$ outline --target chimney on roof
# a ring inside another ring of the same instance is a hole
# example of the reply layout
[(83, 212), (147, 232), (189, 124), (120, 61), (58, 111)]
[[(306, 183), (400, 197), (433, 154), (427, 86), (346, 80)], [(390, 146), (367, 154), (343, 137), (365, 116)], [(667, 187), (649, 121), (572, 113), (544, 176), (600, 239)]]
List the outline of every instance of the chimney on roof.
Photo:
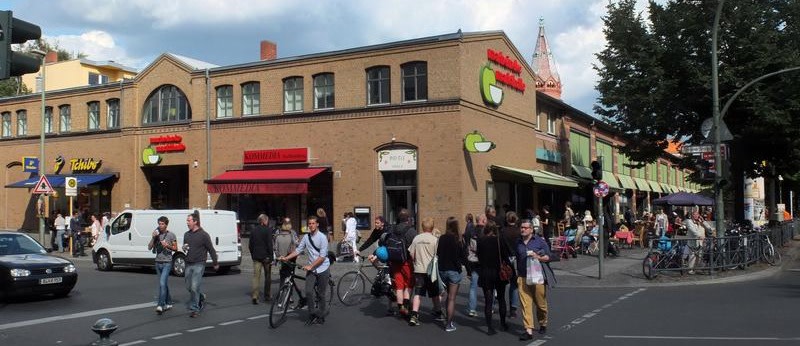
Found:
[(277, 47), (275, 43), (267, 40), (262, 40), (260, 44), (260, 60), (263, 61), (269, 60), (273, 60), (277, 58)]
[(45, 56), (45, 62), (48, 63), (53, 63), (58, 61), (58, 55), (56, 51), (48, 51)]

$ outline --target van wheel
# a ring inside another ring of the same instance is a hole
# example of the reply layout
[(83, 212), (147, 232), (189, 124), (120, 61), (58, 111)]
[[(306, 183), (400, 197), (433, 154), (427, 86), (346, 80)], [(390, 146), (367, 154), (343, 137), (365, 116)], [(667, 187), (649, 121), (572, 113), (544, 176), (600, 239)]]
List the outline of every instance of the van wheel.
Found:
[(218, 274), (224, 275), (229, 273), (231, 269), (231, 266), (220, 266), (218, 270), (215, 272)]
[(97, 266), (98, 270), (103, 271), (109, 271), (113, 269), (113, 264), (111, 263), (110, 256), (106, 250), (100, 250), (97, 255)]
[(172, 264), (172, 274), (178, 277), (183, 277), (185, 274), (185, 270), (186, 266), (185, 259), (184, 255), (178, 254), (176, 254), (173, 259)]

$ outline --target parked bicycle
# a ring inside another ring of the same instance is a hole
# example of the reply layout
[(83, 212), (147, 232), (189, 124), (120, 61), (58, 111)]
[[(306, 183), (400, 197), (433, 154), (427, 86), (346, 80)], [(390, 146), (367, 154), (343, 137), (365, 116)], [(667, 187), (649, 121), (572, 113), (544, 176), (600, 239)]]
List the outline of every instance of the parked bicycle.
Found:
[[(295, 273), (295, 269), (302, 266), (292, 262), (282, 261), (282, 263), (292, 266), (292, 274), (286, 278), (274, 298), (270, 308), (269, 319), (269, 323), (272, 328), (276, 328), (285, 322), (289, 313), (300, 311), (307, 303), (307, 297), (305, 297), (303, 292), (297, 284), (295, 280), (305, 280), (306, 278)], [(330, 311), (330, 306), (334, 291), (334, 282), (332, 278), (328, 281), (329, 292), (327, 302), (321, 302), (329, 305), (328, 311)], [(315, 298), (314, 304), (321, 304)], [(296, 305), (291, 305), (296, 301)]]
[[(347, 306), (352, 306), (358, 304), (367, 296), (366, 291), (366, 283), (369, 282), (371, 289), (370, 293), (373, 297), (378, 298), (382, 296), (386, 296), (392, 301), (396, 301), (396, 295), (392, 287), (391, 279), (387, 265), (378, 265), (377, 267), (362, 259), (356, 269), (345, 273), (339, 280), (337, 290), (337, 294), (340, 301)], [(367, 267), (373, 267), (378, 268), (373, 280), (363, 269)], [(357, 253), (356, 257), (361, 257)]]
[(643, 261), (643, 273), (646, 278), (653, 279), (658, 276), (660, 271), (665, 270), (680, 270), (682, 274), (685, 267), (684, 262), (683, 244), (679, 244), (670, 239), (663, 238), (661, 239), (652, 239), (656, 246), (650, 246), (650, 249)]

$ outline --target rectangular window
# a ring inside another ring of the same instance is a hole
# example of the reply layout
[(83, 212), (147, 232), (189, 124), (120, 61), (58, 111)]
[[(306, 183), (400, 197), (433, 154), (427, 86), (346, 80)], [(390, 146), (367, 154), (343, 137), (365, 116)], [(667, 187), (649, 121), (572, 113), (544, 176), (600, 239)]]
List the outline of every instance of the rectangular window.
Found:
[(334, 75), (331, 73), (324, 73), (326, 74), (321, 74), (314, 77), (314, 109), (318, 110), (321, 109), (334, 109)]
[(537, 130), (541, 130), (541, 122), (543, 118), (545, 119), (547, 118), (547, 114), (545, 112), (541, 112), (536, 116), (535, 123), (535, 129)]
[(597, 156), (599, 160), (602, 156), (602, 161), (601, 163), (603, 171), (613, 172), (613, 153), (611, 144), (599, 141), (596, 141), (596, 146)]
[(53, 133), (53, 113), (52, 115), (53, 110), (52, 107), (46, 107), (45, 109), (44, 130), (46, 134), (49, 133)]
[(553, 136), (556, 132), (556, 119), (554, 115), (552, 114), (548, 114), (547, 117), (547, 126), (548, 126), (547, 130), (548, 134), (553, 134)]
[(100, 75), (95, 73), (91, 73), (91, 71), (88, 75), (88, 84), (91, 85), (96, 85), (100, 84)]
[(367, 105), (386, 104), (390, 102), (390, 71), (389, 67), (376, 67), (368, 70), (367, 73)]
[(225, 86), (221, 86), (217, 88), (217, 118), (225, 118), (232, 117), (233, 113), (233, 103), (232, 86), (227, 85)]
[(412, 62), (402, 66), (403, 96), (403, 102), (412, 101), (422, 101), (427, 99), (427, 62)]
[(27, 112), (24, 110), (21, 110), (17, 111), (17, 135), (19, 136), (23, 136), (27, 135)]
[(590, 148), (589, 137), (587, 136), (573, 131), (570, 133), (569, 144), (571, 154), (571, 158), (572, 164), (585, 167), (589, 167), (590, 161)]
[(284, 80), (284, 112), (299, 112), (303, 110), (303, 77), (292, 77)]
[(64, 105), (59, 107), (59, 111), (60, 133), (67, 133), (71, 131), (71, 114), (69, 105)]
[(257, 82), (250, 82), (242, 85), (242, 115), (256, 115), (260, 114), (260, 84)]
[(12, 121), (10, 112), (3, 112), (1, 118), (2, 116), (2, 138), (11, 137), (11, 121)]
[(658, 182), (661, 183), (667, 183), (668, 178), (667, 173), (668, 175), (668, 169), (666, 164), (660, 164), (658, 168), (659, 172)]
[(92, 131), (93, 130), (98, 130), (100, 125), (99, 121), (100, 115), (99, 106), (99, 102), (95, 101), (88, 103), (88, 130)]
[(618, 166), (617, 173), (625, 175), (631, 175), (630, 173), (630, 169), (627, 165), (629, 164), (629, 159), (626, 155), (622, 154), (618, 154), (617, 157), (617, 164)]
[(119, 99), (112, 99), (107, 101), (107, 128), (112, 129), (120, 127), (120, 106)]

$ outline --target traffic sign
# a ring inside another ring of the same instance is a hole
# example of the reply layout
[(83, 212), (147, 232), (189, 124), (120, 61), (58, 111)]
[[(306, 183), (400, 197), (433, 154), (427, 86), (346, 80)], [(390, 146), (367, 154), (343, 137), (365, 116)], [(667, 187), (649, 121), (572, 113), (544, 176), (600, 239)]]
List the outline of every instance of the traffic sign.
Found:
[(595, 196), (600, 198), (604, 197), (608, 194), (609, 190), (609, 188), (608, 184), (602, 181), (600, 181), (594, 186), (593, 191)]
[(49, 181), (46, 177), (45, 175), (42, 175), (32, 191), (32, 194), (48, 194), (53, 192), (54, 191)]
[(65, 177), (65, 196), (73, 196), (71, 197), (77, 196), (77, 185), (78, 185), (76, 177)]

